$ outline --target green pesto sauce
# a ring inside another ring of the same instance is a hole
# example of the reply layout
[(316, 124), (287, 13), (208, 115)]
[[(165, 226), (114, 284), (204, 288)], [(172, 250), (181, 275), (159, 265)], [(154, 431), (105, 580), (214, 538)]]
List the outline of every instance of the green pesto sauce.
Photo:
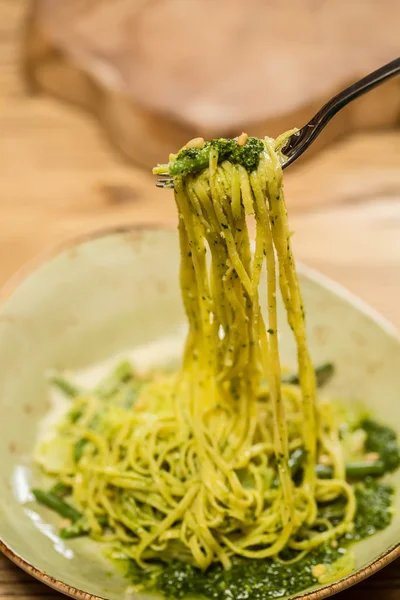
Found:
[(226, 160), (232, 163), (242, 165), (249, 172), (256, 170), (258, 166), (261, 154), (265, 148), (263, 141), (257, 138), (250, 137), (245, 145), (239, 147), (237, 140), (221, 138), (212, 140), (204, 144), (203, 148), (189, 148), (181, 150), (175, 161), (169, 163), (168, 168), (170, 176), (185, 175), (197, 172), (207, 167), (209, 163), (210, 151), (212, 148), (218, 150), (218, 158), (219, 162)]
[[(313, 575), (313, 566), (324, 564), (330, 581), (342, 576), (344, 566), (351, 570), (351, 544), (370, 536), (390, 525), (392, 517), (393, 488), (377, 479), (365, 476), (365, 471), (354, 465), (351, 471), (347, 464), (348, 479), (354, 483), (357, 505), (354, 528), (340, 539), (336, 548), (326, 544), (309, 553), (301, 560), (293, 564), (285, 564), (272, 559), (252, 560), (236, 557), (230, 570), (225, 571), (221, 565), (214, 565), (204, 572), (184, 562), (153, 563), (149, 569), (140, 569), (134, 561), (125, 559), (112, 559), (133, 583), (142, 585), (148, 590), (172, 599), (200, 597), (212, 600), (271, 600), (298, 593), (317, 584), (318, 580)], [(389, 427), (368, 418), (352, 426), (356, 429), (361, 427), (366, 433), (365, 450), (379, 453), (382, 470), (379, 474), (391, 472), (400, 467), (400, 446), (395, 432)], [(141, 384), (133, 378), (132, 368), (126, 363), (122, 363), (96, 390), (104, 399), (114, 398), (114, 403), (122, 408), (129, 409), (134, 403)], [(65, 516), (71, 516), (75, 522), (61, 531), (61, 537), (69, 538), (91, 533), (87, 522), (76, 510), (65, 502), (64, 498), (70, 496), (70, 488), (58, 482), (47, 494), (39, 491), (43, 503)], [(329, 520), (334, 526), (342, 521), (346, 499), (340, 498), (334, 501), (319, 506), (319, 518)], [(304, 449), (298, 448), (290, 456), (289, 464), (295, 481), (301, 481), (304, 455)], [(333, 372), (333, 366), (328, 363), (316, 368), (317, 385), (323, 385)], [(74, 396), (79, 392), (67, 382), (59, 378), (54, 382), (67, 396)], [(87, 440), (83, 439), (77, 442), (74, 449), (74, 459), (79, 462)], [(68, 414), (72, 422), (78, 422), (82, 416), (81, 412), (72, 411)], [(285, 550), (281, 555), (282, 560), (289, 560), (294, 557), (293, 551)], [(97, 428), (99, 415), (94, 415), (90, 427)], [(287, 381), (297, 383), (297, 375), (291, 375)], [(106, 520), (98, 523), (105, 528), (108, 524)], [(273, 480), (272, 484), (275, 488), (280, 482)], [(235, 383), (234, 379), (231, 383), (234, 393)]]
[[(283, 564), (272, 559), (258, 560), (235, 558), (231, 569), (227, 571), (220, 565), (214, 565), (204, 572), (186, 563), (175, 561), (165, 565), (159, 564), (159, 568), (147, 571), (138, 567), (134, 561), (128, 561), (126, 576), (135, 584), (141, 583), (149, 590), (160, 593), (168, 598), (174, 599), (202, 597), (212, 600), (271, 600), (300, 592), (319, 583), (312, 573), (313, 567), (318, 564), (331, 565), (347, 553), (351, 542), (365, 538), (388, 526), (392, 517), (391, 508), (393, 497), (393, 488), (372, 479), (368, 479), (356, 486), (357, 502), (358, 506), (354, 530), (341, 539), (337, 548), (333, 548), (330, 544), (326, 544), (311, 552), (299, 562), (292, 564)], [(320, 507), (320, 516), (328, 516), (333, 521), (341, 521), (345, 501), (338, 501)], [(281, 558), (288, 560), (294, 555), (287, 551)]]
[[(161, 568), (159, 574), (150, 584), (152, 591), (157, 591), (168, 598), (177, 599), (199, 597), (214, 600), (266, 600), (280, 598), (306, 589), (316, 584), (317, 580), (312, 575), (312, 567), (321, 563), (330, 564), (337, 560), (346, 551), (341, 548), (334, 549), (324, 545), (317, 551), (310, 553), (307, 558), (294, 564), (287, 565), (268, 559), (263, 560), (235, 559), (230, 570), (225, 571), (221, 565), (214, 565), (204, 572), (185, 563), (175, 562)], [(127, 575), (134, 583), (144, 583), (143, 575), (135, 563), (130, 563)]]
[(400, 448), (396, 433), (394, 430), (371, 419), (364, 419), (360, 425), (367, 432), (367, 437), (365, 446), (367, 452), (377, 452), (380, 456), (381, 460), (383, 461), (385, 472), (394, 472), (400, 465)]

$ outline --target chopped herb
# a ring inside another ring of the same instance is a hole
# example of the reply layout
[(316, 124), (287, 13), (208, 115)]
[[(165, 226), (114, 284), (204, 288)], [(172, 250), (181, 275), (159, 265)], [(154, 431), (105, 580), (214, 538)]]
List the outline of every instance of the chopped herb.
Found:
[(234, 164), (238, 164), (242, 166), (249, 172), (256, 170), (258, 166), (261, 154), (265, 147), (263, 141), (257, 138), (250, 137), (244, 146), (239, 146), (236, 139), (229, 139), (221, 138), (206, 142), (203, 148), (184, 148), (178, 155), (175, 161), (170, 162), (166, 167), (171, 176), (184, 175), (202, 170), (208, 166), (211, 148), (218, 150), (218, 162), (227, 160)]

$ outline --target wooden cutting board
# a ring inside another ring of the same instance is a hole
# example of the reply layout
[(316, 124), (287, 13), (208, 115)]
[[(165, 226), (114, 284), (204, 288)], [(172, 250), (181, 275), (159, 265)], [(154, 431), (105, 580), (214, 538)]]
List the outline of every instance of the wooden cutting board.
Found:
[[(217, 0), (70, 0), (35, 0), (29, 22), (25, 50), (26, 74), (33, 85), (86, 108), (96, 114), (113, 141), (129, 158), (148, 167), (165, 160), (169, 153), (178, 149), (189, 139), (200, 135), (206, 138), (221, 136), (231, 137), (245, 131), (252, 135), (276, 135), (294, 126), (302, 126), (327, 99), (360, 77), (396, 57), (399, 49), (400, 0), (336, 0), (332, 2), (317, 0)], [(345, 109), (313, 149), (354, 130), (394, 125), (400, 115), (400, 81), (392, 81)]]

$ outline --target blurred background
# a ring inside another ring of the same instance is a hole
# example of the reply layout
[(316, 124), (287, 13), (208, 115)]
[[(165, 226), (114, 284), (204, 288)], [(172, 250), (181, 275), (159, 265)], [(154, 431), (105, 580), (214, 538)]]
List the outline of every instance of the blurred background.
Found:
[[(330, 96), (360, 77), (400, 54), (400, 0), (222, 0), (0, 0), (0, 282), (4, 282), (26, 261), (52, 244), (87, 231), (118, 224), (153, 222), (176, 224), (176, 214), (171, 192), (155, 189), (151, 168), (193, 137), (235, 136), (243, 131), (255, 135), (275, 135), (294, 126), (301, 127)], [(396, 78), (350, 105), (333, 120), (311, 152), (286, 172), (286, 194), (298, 258), (346, 285), (400, 326), (400, 78)]]
[[(176, 218), (172, 192), (156, 189), (150, 168), (194, 137), (236, 136), (243, 131), (253, 135), (276, 135), (287, 129), (304, 124), (328, 98), (365, 74), (400, 55), (400, 0), (111, 0), (0, 0), (0, 285), (14, 274), (25, 262), (52, 245), (82, 233), (110, 226), (154, 222), (175, 226)], [(346, 285), (400, 327), (400, 78), (396, 78), (350, 105), (333, 120), (311, 152), (284, 174), (297, 258)], [(59, 597), (0, 558), (0, 596), (6, 598)], [(355, 600), (375, 597), (376, 589), (385, 600), (399, 598), (398, 562), (382, 574), (341, 596)]]

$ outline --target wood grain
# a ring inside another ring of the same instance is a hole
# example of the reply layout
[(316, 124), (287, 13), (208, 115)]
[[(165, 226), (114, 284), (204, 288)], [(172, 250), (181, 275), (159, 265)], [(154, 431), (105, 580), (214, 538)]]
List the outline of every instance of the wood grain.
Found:
[[(28, 5), (28, 0), (0, 0), (0, 283), (11, 276), (22, 264), (47, 247), (84, 231), (130, 222), (176, 222), (173, 201), (170, 194), (155, 189), (152, 175), (128, 165), (112, 150), (96, 123), (86, 115), (45, 97), (28, 95), (20, 75), (20, 63), (22, 28)], [(400, 134), (394, 131), (389, 133), (360, 134), (330, 148), (299, 168), (289, 170), (286, 179), (286, 194), (291, 214), (291, 226), (296, 231), (295, 242), (297, 257), (335, 278), (368, 301), (400, 327)], [(0, 557), (0, 597), (4, 600), (29, 600), (40, 597), (54, 599), (60, 596), (23, 573), (3, 557)], [(372, 600), (379, 594), (380, 600), (397, 600), (400, 596), (400, 563), (396, 562), (365, 582), (340, 596), (344, 600)]]

